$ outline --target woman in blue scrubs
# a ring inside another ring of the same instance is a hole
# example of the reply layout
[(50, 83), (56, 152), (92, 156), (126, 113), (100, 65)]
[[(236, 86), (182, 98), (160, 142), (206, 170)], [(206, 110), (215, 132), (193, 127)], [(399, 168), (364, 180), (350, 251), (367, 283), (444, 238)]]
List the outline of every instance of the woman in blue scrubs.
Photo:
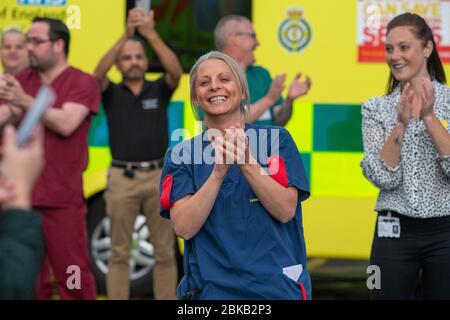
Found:
[(202, 110), (207, 130), (192, 139), (181, 142), (167, 153), (161, 181), (161, 215), (172, 220), (177, 235), (185, 240), (184, 276), (178, 287), (177, 294), (180, 299), (311, 299), (310, 279), (306, 266), (306, 252), (302, 225), (301, 202), (309, 197), (308, 182), (299, 152), (290, 134), (281, 127), (245, 124), (246, 108), (249, 100), (248, 87), (243, 72), (233, 59), (220, 52), (211, 52), (199, 58), (190, 73), (191, 97), (193, 105)]

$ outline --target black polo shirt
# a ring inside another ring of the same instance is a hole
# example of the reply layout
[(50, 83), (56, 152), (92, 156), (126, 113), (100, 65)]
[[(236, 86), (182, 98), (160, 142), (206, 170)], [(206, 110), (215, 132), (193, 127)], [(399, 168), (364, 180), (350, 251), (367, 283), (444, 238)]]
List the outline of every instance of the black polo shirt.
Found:
[(168, 146), (168, 129), (166, 109), (174, 90), (169, 87), (165, 80), (164, 76), (155, 81), (145, 81), (142, 91), (139, 95), (135, 96), (129, 88), (124, 83), (116, 84), (110, 81), (107, 88), (102, 95), (102, 101), (108, 121), (110, 146), (113, 159), (128, 161), (148, 161), (163, 158)]

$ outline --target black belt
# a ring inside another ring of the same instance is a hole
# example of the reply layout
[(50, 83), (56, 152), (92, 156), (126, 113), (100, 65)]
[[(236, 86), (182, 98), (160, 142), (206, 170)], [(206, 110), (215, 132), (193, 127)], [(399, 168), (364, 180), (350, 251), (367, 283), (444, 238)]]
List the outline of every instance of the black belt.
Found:
[[(395, 211), (389, 210), (383, 210), (378, 212), (378, 214), (381, 216), (386, 216), (386, 217), (390, 215), (392, 217), (398, 217), (402, 219), (409, 218), (409, 217), (399, 213)], [(414, 219), (413, 217), (412, 219)]]
[(112, 161), (111, 165), (115, 167), (127, 168), (129, 170), (135, 169), (138, 170), (148, 170), (148, 171), (156, 169), (162, 168), (164, 164), (164, 160), (163, 158), (155, 160), (142, 162), (123, 161), (121, 160), (112, 160)]

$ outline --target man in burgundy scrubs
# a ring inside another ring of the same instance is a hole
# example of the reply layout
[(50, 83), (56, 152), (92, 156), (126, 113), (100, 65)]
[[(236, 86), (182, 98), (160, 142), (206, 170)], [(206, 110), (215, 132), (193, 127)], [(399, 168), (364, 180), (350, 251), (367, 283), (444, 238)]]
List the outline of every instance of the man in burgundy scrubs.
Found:
[(86, 206), (82, 191), (82, 173), (88, 162), (87, 141), (88, 131), (92, 116), (97, 112), (100, 99), (100, 94), (95, 78), (68, 65), (67, 58), (69, 50), (70, 34), (66, 25), (60, 21), (47, 18), (35, 18), (27, 34), (27, 46), (31, 66), (14, 77), (7, 75), (0, 75), (0, 98), (7, 102), (14, 113), (21, 115), (29, 109), (41, 84), (49, 84), (56, 93), (57, 98), (53, 108), (47, 110), (43, 118), (45, 128), (45, 157), (46, 165), (33, 193), (32, 203), (34, 208), (42, 214), (46, 253), (36, 290), (36, 299), (50, 299), (52, 294), (49, 269), (53, 271), (60, 297), (64, 299), (96, 299), (96, 292), (94, 279), (90, 269), (90, 260), (87, 247), (87, 234), (85, 222)]

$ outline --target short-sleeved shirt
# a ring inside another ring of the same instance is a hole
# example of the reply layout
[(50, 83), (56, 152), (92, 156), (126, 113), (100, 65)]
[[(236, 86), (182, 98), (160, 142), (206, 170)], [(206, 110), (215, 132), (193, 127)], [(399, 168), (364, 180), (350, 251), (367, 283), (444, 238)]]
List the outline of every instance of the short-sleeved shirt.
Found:
[(110, 146), (113, 159), (127, 161), (149, 161), (163, 158), (168, 146), (167, 106), (174, 91), (167, 83), (164, 76), (155, 81), (145, 81), (141, 93), (134, 95), (132, 91), (123, 83), (117, 84), (110, 82), (107, 88), (103, 93), (102, 98), (103, 103), (108, 120), (109, 131), (110, 135)]
[[(272, 82), (272, 79), (268, 70), (260, 66), (249, 66), (246, 71), (246, 75), (249, 88), (251, 104), (256, 102), (265, 96), (268, 92)], [(273, 106), (272, 106), (262, 114), (258, 120), (254, 122), (255, 124), (268, 125), (274, 125), (274, 107), (283, 103), (282, 97), (280, 97)]]
[[(58, 207), (79, 206), (84, 203), (82, 188), (82, 173), (88, 162), (88, 153), (87, 138), (92, 115), (97, 113), (100, 100), (100, 92), (96, 81), (94, 77), (75, 68), (69, 66), (51, 82), (51, 86), (56, 94), (56, 101), (52, 108), (61, 109), (64, 104), (70, 102), (86, 106), (90, 112), (77, 129), (70, 136), (65, 137), (48, 128), (45, 129), (44, 147), (46, 165), (34, 189), (32, 201), (33, 206)], [(42, 84), (38, 73), (30, 68), (28, 68), (16, 76), (26, 93), (34, 97)]]
[[(306, 266), (306, 252), (302, 224), (301, 202), (309, 197), (309, 185), (298, 149), (288, 132), (283, 128), (272, 126), (247, 125), (245, 129), (250, 141), (250, 149), (264, 145), (262, 138), (268, 136), (267, 148), (259, 153), (253, 150), (252, 155), (258, 154), (257, 161), (264, 169), (270, 161), (269, 171), (274, 179), (285, 187), (292, 186), (298, 189), (298, 201), (295, 217), (287, 223), (282, 223), (272, 217), (259, 201), (251, 187), (237, 166), (232, 165), (223, 182), (213, 207), (205, 223), (194, 237), (185, 243), (185, 267), (185, 276), (179, 285), (177, 294), (181, 298), (187, 291), (197, 293), (193, 298), (204, 299), (298, 299), (310, 297), (310, 280)], [(162, 175), (161, 190), (161, 215), (168, 219), (170, 207), (177, 201), (187, 195), (196, 193), (208, 179), (213, 169), (214, 164), (207, 160), (200, 163), (201, 155), (211, 154), (212, 148), (204, 133), (190, 140), (184, 141), (168, 151)], [(271, 170), (278, 165), (278, 170)]]

